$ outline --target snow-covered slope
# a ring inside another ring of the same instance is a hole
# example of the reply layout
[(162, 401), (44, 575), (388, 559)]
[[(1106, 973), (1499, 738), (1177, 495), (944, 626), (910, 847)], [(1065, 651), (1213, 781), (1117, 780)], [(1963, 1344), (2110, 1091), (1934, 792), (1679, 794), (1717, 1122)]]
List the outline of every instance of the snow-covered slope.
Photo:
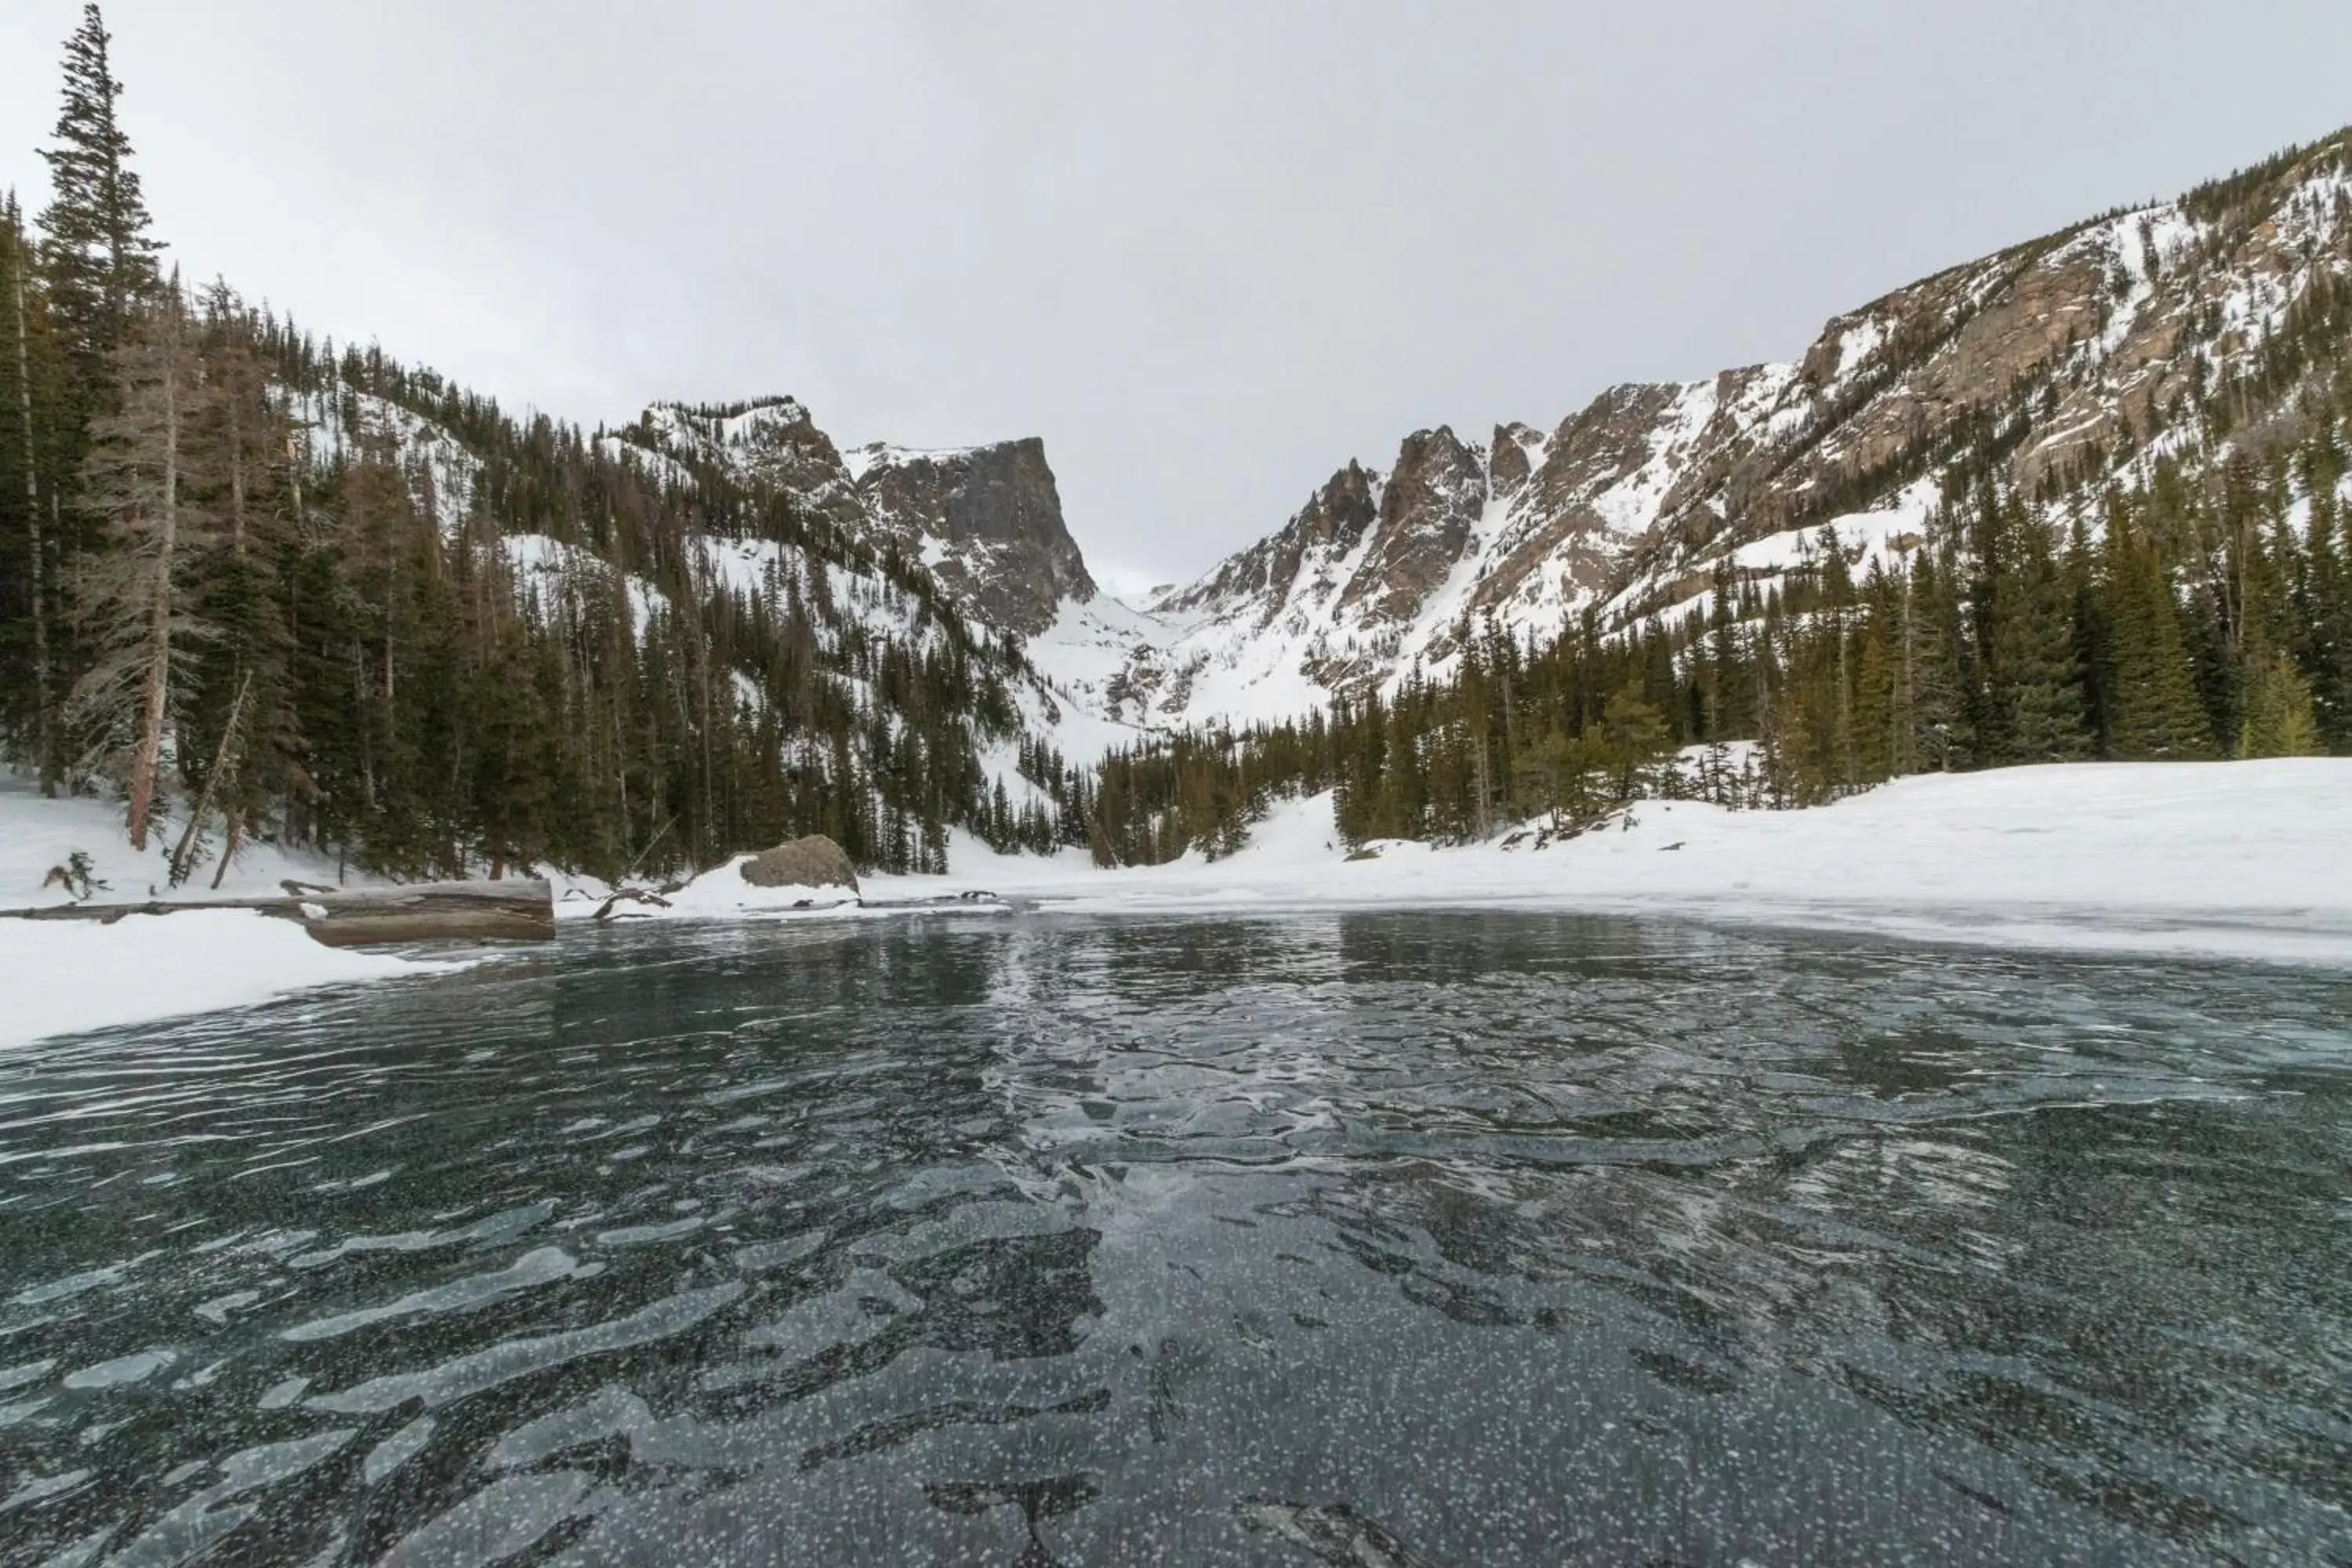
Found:
[(1356, 859), (1333, 826), (1330, 795), (1279, 803), (1239, 854), (1211, 863), (1195, 851), (1169, 866), (1103, 870), (1076, 850), (1053, 859), (992, 857), (978, 844), (956, 843), (948, 877), (867, 878), (868, 897), (934, 896), (979, 889), (1071, 913), (1270, 912), (1398, 906), (1557, 910), (1748, 921), (1972, 942), (2352, 964), (2352, 886), (2340, 868), (2352, 848), (2352, 759), (2294, 759), (2229, 763), (2066, 764), (1906, 778), (1826, 807), (1795, 812), (1731, 812), (1700, 802), (1643, 801), (1629, 824), (1535, 849), (1533, 836), (1454, 848), (1391, 841)]
[[(247, 1004), (316, 985), (429, 974), (449, 966), (321, 946), (295, 923), (239, 910), (198, 910), (157, 917), (130, 917), (117, 922), (0, 921), (0, 1047), (50, 1034), (95, 1029)], [(0, 770), (0, 909), (29, 908), (72, 902), (77, 891), (49, 879), (79, 854), (88, 859), (90, 897), (101, 901), (281, 896), (283, 879), (331, 886), (342, 879), (332, 858), (288, 852), (273, 843), (247, 844), (215, 889), (215, 862), (200, 861), (187, 884), (169, 887), (169, 863), (179, 823), (166, 820), (144, 854), (129, 848), (120, 805), (90, 798), (43, 798), (26, 779)]]
[(246, 841), (215, 888), (217, 837), (195, 858), (188, 880), (177, 890), (170, 886), (170, 860), (184, 822), (168, 813), (160, 816), (145, 852), (131, 850), (125, 837), (123, 809), (119, 803), (89, 797), (44, 798), (25, 776), (0, 768), (0, 910), (72, 902), (76, 892), (49, 880), (53, 869), (68, 867), (77, 852), (88, 858), (93, 897), (104, 901), (280, 896), (285, 879), (320, 885), (366, 885), (374, 879), (352, 873), (326, 854), (287, 851), (274, 843)]
[[(1801, 358), (1685, 383), (1612, 387), (1548, 432), (1507, 423), (1477, 443), (1442, 426), (1408, 436), (1387, 469), (1345, 465), (1282, 528), (1188, 585), (1156, 596), (1125, 669), (1096, 683), (1129, 719), (1163, 724), (1288, 714), (1336, 693), (1393, 686), (1414, 666), (1443, 674), (1467, 628), (1491, 618), (1512, 635), (1549, 637), (1589, 609), (1612, 626), (1703, 602), (1718, 574), (1759, 583), (1815, 560), (1824, 527), (1856, 567), (1918, 543), (1957, 463), (1991, 453), (2018, 490), (2142, 478), (2167, 453), (2193, 479), (2222, 463), (2231, 447), (2292, 423), (2305, 388), (2325, 382), (2332, 354), (2301, 364), (2268, 347), (2340, 302), (2352, 279), (2352, 133), (2173, 202), (2107, 216), (1927, 279), (1830, 321)], [(2176, 423), (2203, 389), (2261, 367), (2264, 374), (2231, 440), (2197, 439)]]

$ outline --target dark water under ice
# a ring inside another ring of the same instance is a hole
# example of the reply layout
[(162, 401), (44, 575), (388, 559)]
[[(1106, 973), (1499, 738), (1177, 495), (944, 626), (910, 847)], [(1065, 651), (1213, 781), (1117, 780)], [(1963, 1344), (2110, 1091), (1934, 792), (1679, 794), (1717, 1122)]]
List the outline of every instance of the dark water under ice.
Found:
[(2015, 954), (1573, 918), (1431, 913), (1247, 920), (990, 920), (586, 933), (456, 976), (29, 1047), (0, 1058), (0, 1562), (1292, 1564), (2352, 1562), (2352, 975)]

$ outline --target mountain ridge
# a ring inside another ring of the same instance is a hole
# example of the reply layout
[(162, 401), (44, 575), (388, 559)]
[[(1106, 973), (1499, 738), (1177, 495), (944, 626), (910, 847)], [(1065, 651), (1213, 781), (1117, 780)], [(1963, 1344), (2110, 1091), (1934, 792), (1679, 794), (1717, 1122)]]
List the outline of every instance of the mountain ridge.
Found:
[[(1171, 640), (1139, 653), (1127, 685), (1133, 717), (1175, 721), (1275, 715), (1265, 707), (1225, 716), (1200, 711), (1192, 695), (1211, 675), (1297, 668), (1328, 698), (1395, 686), (1414, 668), (1442, 672), (1459, 651), (1463, 626), (1491, 615), (1517, 636), (1551, 636), (1589, 609), (1619, 626), (1698, 599), (1719, 565), (1748, 577), (1777, 577), (1766, 542), (1831, 523), (1856, 560), (1925, 534), (1948, 458), (1990, 441), (2009, 447), (2009, 481), (2030, 492), (2050, 479), (2144, 478), (2152, 461), (2187, 450), (2161, 436), (2187, 399), (2252, 359), (2301, 304), (2352, 280), (2352, 132), (2341, 132), (2162, 203), (2111, 212), (1931, 274), (1830, 319), (1801, 356), (1683, 383), (1624, 383), (1605, 389), (1548, 432), (1507, 422), (1483, 443), (1462, 443), (1444, 426), (1409, 434), (1385, 472), (1352, 458), (1283, 526), (1144, 607), (1181, 621)], [(1402, 501), (1388, 499), (1391, 476), (1421, 477), (1435, 451), (1456, 474), (1481, 458), (1481, 480)], [(1362, 518), (1334, 528), (1336, 495), (1360, 489), (1383, 497), (1368, 551)], [(2294, 387), (2270, 394), (2263, 416), (2293, 406)]]
[[(2025, 491), (2143, 479), (2161, 458), (2205, 472), (2222, 454), (2164, 434), (2188, 402), (2252, 363), (2298, 308), (2352, 280), (2352, 132), (2340, 132), (2163, 201), (2110, 211), (1928, 274), (1830, 318), (1797, 356), (1680, 382), (1617, 383), (1546, 428), (1509, 420), (1472, 439), (1442, 424), (1408, 433), (1385, 468), (1350, 457), (1287, 520), (1192, 579), (1126, 604), (1098, 592), (1053, 492), (1043, 444), (1034, 438), (952, 450), (964, 455), (1019, 447), (1044, 479), (1027, 526), (979, 531), (958, 526), (941, 484), (879, 513), (867, 497), (866, 527), (931, 563), (945, 588), (982, 621), (1023, 637), (1039, 669), (1102, 718), (1152, 729), (1277, 719), (1451, 668), (1469, 627), (1490, 620), (1520, 638), (1552, 637), (1588, 613), (1618, 628), (1701, 602), (1717, 575), (1770, 583), (1801, 563), (1825, 523), (1855, 564), (1917, 546), (1958, 460), (1999, 446), (2007, 482)], [(821, 510), (870, 486), (838, 463), (796, 492)], [(2262, 419), (2288, 416), (2296, 388), (2283, 385), (2264, 397)]]

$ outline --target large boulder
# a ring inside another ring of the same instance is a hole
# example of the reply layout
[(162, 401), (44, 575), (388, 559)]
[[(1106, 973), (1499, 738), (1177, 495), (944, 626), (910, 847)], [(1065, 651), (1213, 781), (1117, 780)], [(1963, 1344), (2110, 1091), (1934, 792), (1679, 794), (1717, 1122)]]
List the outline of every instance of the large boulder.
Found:
[(858, 885), (853, 864), (840, 846), (824, 835), (811, 835), (782, 844), (751, 857), (741, 864), (740, 870), (745, 882), (761, 888), (842, 886), (856, 892)]

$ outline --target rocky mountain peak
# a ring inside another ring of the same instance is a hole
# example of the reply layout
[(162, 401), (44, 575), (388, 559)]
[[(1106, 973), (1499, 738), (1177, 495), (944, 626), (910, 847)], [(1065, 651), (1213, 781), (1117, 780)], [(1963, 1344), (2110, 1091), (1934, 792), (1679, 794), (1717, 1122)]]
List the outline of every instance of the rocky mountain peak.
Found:
[(877, 445), (857, 448), (848, 458), (857, 490), (875, 529), (912, 554), (920, 554), (940, 584), (986, 623), (1033, 636), (1055, 623), (1063, 599), (1089, 600), (1098, 593), (1078, 548), (1066, 530), (1056, 484), (1041, 439), (1033, 437), (966, 447), (927, 451)]
[(1339, 602), (1342, 611), (1360, 606), (1367, 622), (1400, 624), (1414, 619), (1434, 589), (1446, 579), (1470, 542), (1487, 500), (1486, 465), (1483, 449), (1459, 441), (1450, 427), (1441, 426), (1407, 436), (1382, 493), (1374, 537), (1364, 561)]
[(1222, 563), (1209, 578), (1157, 595), (1150, 603), (1155, 610), (1176, 614), (1246, 599), (1262, 608), (1261, 622), (1282, 605), (1305, 572), (1326, 579), (1318, 594), (1328, 594), (1328, 574), (1355, 548), (1379, 519), (1381, 485), (1378, 476), (1352, 459), (1315, 491), (1304, 507), (1280, 530)]
[(1494, 500), (1507, 504), (1516, 500), (1544, 458), (1548, 443), (1544, 434), (1523, 423), (1510, 422), (1496, 426), (1488, 450), (1488, 488)]
[(625, 437), (658, 452), (700, 458), (782, 489), (809, 512), (845, 532), (923, 561), (948, 594), (982, 623), (1031, 636), (1054, 624), (1063, 599), (1090, 600), (1097, 592), (1063, 519), (1057, 488), (1041, 440), (1034, 437), (950, 449), (919, 450), (877, 443), (842, 452), (798, 399), (776, 396), (728, 405), (656, 404)]

